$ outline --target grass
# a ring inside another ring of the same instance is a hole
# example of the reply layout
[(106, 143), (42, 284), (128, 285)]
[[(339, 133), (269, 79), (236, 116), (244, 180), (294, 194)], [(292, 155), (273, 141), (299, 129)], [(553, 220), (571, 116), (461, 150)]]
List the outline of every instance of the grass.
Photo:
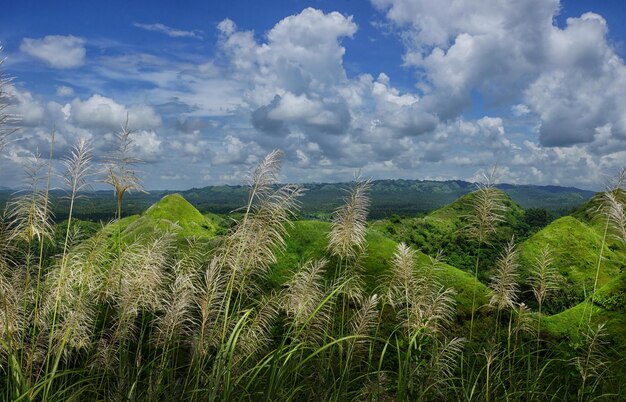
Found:
[[(626, 314), (624, 310), (618, 311), (610, 311), (587, 300), (569, 309), (557, 314), (544, 317), (543, 322), (543, 326), (549, 336), (558, 341), (563, 341), (575, 345), (581, 341), (581, 322), (584, 329), (591, 313), (592, 316), (591, 325), (594, 326), (602, 323), (606, 325), (607, 333), (612, 345), (623, 358), (623, 354), (626, 353), (626, 334), (623, 329), (626, 328)], [(625, 375), (624, 366), (621, 370)]]

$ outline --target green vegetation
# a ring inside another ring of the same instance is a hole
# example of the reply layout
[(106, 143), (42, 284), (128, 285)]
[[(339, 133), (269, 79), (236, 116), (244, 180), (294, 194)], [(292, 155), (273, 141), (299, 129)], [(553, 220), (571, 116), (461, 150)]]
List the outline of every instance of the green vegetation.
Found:
[[(543, 247), (548, 246), (552, 252), (554, 266), (558, 273), (558, 295), (546, 304), (547, 312), (557, 313), (577, 304), (593, 291), (599, 254), (602, 246), (602, 236), (588, 226), (573, 217), (568, 216), (558, 219), (522, 243), (520, 247), (521, 278), (524, 283), (529, 275), (529, 270), (535, 257)], [(624, 267), (625, 262), (622, 256), (609, 249), (608, 245), (604, 245), (603, 258), (598, 277), (598, 285), (602, 286), (617, 275)]]
[[(315, 221), (296, 221), (288, 231), (285, 250), (278, 255), (278, 261), (270, 272), (270, 279), (276, 288), (282, 285), (291, 277), (298, 266), (308, 260), (322, 259), (326, 254), (327, 238), (330, 228), (330, 223)], [(366, 236), (366, 249), (363, 260), (361, 262), (366, 290), (371, 293), (379, 287), (381, 278), (389, 271), (398, 244), (374, 230), (370, 229)], [(440, 262), (438, 276), (443, 287), (454, 289), (457, 312), (462, 316), (468, 315), (471, 308), (471, 298), (474, 285), (478, 286), (479, 303), (483, 305), (487, 303), (488, 290), (486, 286), (478, 282), (470, 275), (458, 269)], [(415, 255), (415, 262), (420, 265), (428, 265), (431, 261), (427, 255), (418, 251)]]
[(161, 231), (172, 231), (182, 238), (209, 238), (215, 236), (218, 230), (219, 221), (214, 216), (210, 217), (204, 216), (194, 207), (179, 194), (172, 194), (166, 196), (146, 210), (143, 214), (131, 224), (126, 227), (123, 232), (125, 236), (135, 237), (153, 235), (154, 230)]
[[(472, 242), (466, 230), (468, 223), (468, 218), (472, 213), (472, 203), (475, 197), (474, 193), (463, 196), (454, 202), (421, 217), (413, 218), (393, 217), (387, 220), (378, 221), (373, 224), (374, 228), (382, 233), (399, 242), (404, 242), (429, 255), (434, 256), (442, 252), (447, 263), (467, 272), (474, 272), (476, 243)], [(482, 281), (487, 282), (492, 273), (493, 264), (503, 246), (514, 236), (519, 240), (524, 238), (528, 232), (528, 226), (525, 222), (525, 211), (503, 192), (493, 190), (502, 197), (502, 204), (505, 209), (502, 221), (497, 223), (498, 230), (481, 249), (482, 257), (482, 262), (479, 261), (479, 277)]]

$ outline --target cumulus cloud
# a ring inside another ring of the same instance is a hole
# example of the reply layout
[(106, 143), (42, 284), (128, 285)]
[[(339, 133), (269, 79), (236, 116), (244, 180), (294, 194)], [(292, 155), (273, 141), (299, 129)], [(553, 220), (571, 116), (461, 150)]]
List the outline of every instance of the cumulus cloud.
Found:
[[(233, 21), (225, 20), (218, 24), (221, 50), (226, 57), (232, 72), (241, 80), (248, 83), (249, 90), (245, 94), (245, 106), (251, 110), (251, 121), (254, 127), (268, 137), (256, 138), (257, 142), (266, 147), (279, 146), (287, 149), (292, 161), (311, 166), (331, 160), (339, 165), (357, 166), (365, 161), (385, 157), (376, 155), (377, 144), (393, 137), (418, 136), (433, 130), (439, 122), (438, 118), (421, 105), (418, 95), (400, 92), (390, 84), (390, 78), (383, 72), (375, 81), (368, 73), (352, 78), (347, 76), (343, 63), (346, 50), (343, 43), (355, 35), (358, 29), (351, 17), (336, 12), (326, 13), (308, 7), (299, 14), (286, 17), (267, 32), (265, 42), (257, 43), (253, 32), (239, 30)], [(303, 142), (314, 143), (321, 149), (317, 155), (310, 155), (302, 147)]]
[(124, 124), (128, 116), (128, 127), (135, 129), (145, 129), (158, 127), (161, 123), (161, 117), (157, 115), (152, 107), (145, 105), (135, 105), (127, 107), (109, 98), (96, 94), (83, 101), (77, 98), (70, 103), (71, 107), (70, 114), (73, 121), (80, 126), (91, 128), (98, 127), (103, 127), (113, 129), (119, 129), (120, 125)]
[(143, 162), (154, 162), (159, 160), (162, 155), (162, 139), (153, 131), (140, 130), (133, 133), (132, 135), (134, 148), (133, 151)]
[(277, 23), (267, 34), (267, 42), (257, 45), (252, 31), (239, 31), (233, 21), (225, 20), (218, 25), (221, 35), (221, 46), (233, 67), (244, 76), (252, 74), (251, 78), (254, 84), (272, 86), (266, 91), (258, 90), (248, 98), (257, 105), (269, 103), (274, 97), (272, 89), (278, 89), (298, 95), (316, 89), (329, 89), (347, 78), (342, 64), (345, 49), (340, 43), (342, 38), (351, 37), (358, 28), (351, 18), (336, 12), (327, 13), (308, 7), (299, 14), (287, 17)]
[(39, 39), (27, 38), (23, 39), (20, 46), (21, 51), (45, 62), (51, 67), (59, 69), (66, 69), (79, 67), (84, 64), (86, 52), (84, 39), (70, 35), (66, 36), (58, 35), (49, 35)]
[(37, 126), (42, 122), (45, 112), (44, 108), (31, 92), (25, 90), (19, 89), (10, 83), (6, 89), (11, 99), (11, 104), (8, 112), (12, 114), (18, 119), (18, 124), (24, 126)]
[(497, 105), (514, 104), (513, 113), (519, 117), (532, 112), (539, 117), (541, 144), (545, 146), (568, 146), (593, 142), (600, 128), (610, 126), (612, 138), (625, 138), (624, 120), (620, 111), (626, 107), (626, 70), (623, 62), (606, 39), (608, 28), (605, 20), (597, 14), (586, 13), (577, 18), (568, 18), (565, 27), (556, 26), (555, 19), (560, 7), (559, 0), (533, 0), (518, 2), (455, 0), (372, 0), (373, 4), (386, 13), (386, 17), (396, 26), (406, 45), (405, 64), (422, 70), (421, 80), (430, 87), (423, 102), (434, 106), (433, 112), (441, 117), (456, 118), (471, 105), (471, 92), (478, 91), (490, 103)]
[(201, 32), (197, 31), (188, 31), (175, 29), (160, 23), (147, 24), (135, 22), (133, 26), (149, 31), (161, 33), (173, 38), (188, 38), (201, 39), (202, 37)]

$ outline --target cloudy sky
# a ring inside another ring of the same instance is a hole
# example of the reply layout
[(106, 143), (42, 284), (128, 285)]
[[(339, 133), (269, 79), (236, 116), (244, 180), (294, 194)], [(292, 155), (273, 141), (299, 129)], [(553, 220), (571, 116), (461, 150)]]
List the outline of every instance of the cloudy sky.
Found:
[(38, 149), (46, 154), (51, 130), (56, 128), (55, 156), (61, 158), (80, 136), (92, 140), (98, 159), (112, 150), (114, 134), (129, 114), (136, 144), (135, 154), (146, 162), (141, 168), (147, 189), (181, 189), (241, 181), (248, 168), (274, 147), (285, 150), (284, 181), (347, 181), (359, 168), (368, 178), (475, 179), (480, 171), (496, 163), (500, 168), (500, 182), (569, 185), (597, 190), (609, 174), (626, 164), (626, 68), (625, 64), (626, 7), (621, 0), (586, 1), (560, 0), (366, 0), (186, 1), (183, 6), (171, 1), (70, 1), (58, 2), (5, 0), (0, 7), (0, 41), (4, 47), (4, 70), (15, 78), (9, 89), (13, 96), (12, 111), (22, 117), (18, 138), (0, 156), (0, 185), (17, 186), (22, 165)]

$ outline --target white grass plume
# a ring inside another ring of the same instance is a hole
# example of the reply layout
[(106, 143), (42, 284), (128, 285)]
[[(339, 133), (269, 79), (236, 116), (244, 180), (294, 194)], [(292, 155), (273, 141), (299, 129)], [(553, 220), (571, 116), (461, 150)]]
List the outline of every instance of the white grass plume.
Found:
[(125, 194), (134, 191), (144, 192), (144, 190), (138, 175), (136, 165), (143, 161), (131, 155), (133, 144), (132, 136), (133, 132), (128, 126), (128, 115), (125, 122), (121, 127), (121, 131), (116, 134), (117, 144), (117, 149), (108, 158), (108, 160), (104, 167), (104, 171), (105, 177), (103, 182), (113, 186), (117, 201), (117, 208), (118, 218), (121, 218), (121, 206)]
[(283, 152), (280, 150), (273, 150), (252, 170), (247, 179), (250, 189), (248, 205), (248, 212), (255, 203), (256, 201), (261, 200), (271, 194), (273, 185), (277, 182), (278, 176), (281, 169), (281, 160), (283, 156)]
[(300, 186), (292, 185), (286, 185), (274, 190), (274, 185), (280, 169), (280, 158), (283, 152), (275, 151), (267, 155), (264, 159), (253, 171), (250, 176), (250, 195), (243, 217), (227, 235), (217, 253), (221, 265), (228, 268), (237, 276), (233, 278), (234, 284), (239, 292), (246, 295), (259, 293), (255, 285), (258, 281), (248, 279), (256, 277), (263, 277), (271, 265), (276, 262), (275, 252), (284, 247), (287, 227), (299, 206), (298, 199), (302, 194), (303, 190)]
[(583, 343), (579, 350), (579, 354), (569, 361), (571, 365), (575, 367), (581, 379), (581, 384), (579, 390), (579, 400), (585, 400), (584, 395), (588, 390), (591, 380), (600, 380), (608, 365), (608, 359), (606, 354), (607, 342), (606, 338), (608, 334), (604, 324), (600, 324), (595, 328), (589, 327), (584, 334)]
[(127, 248), (123, 254), (119, 273), (119, 297), (118, 302), (122, 310), (135, 313), (139, 310), (156, 311), (163, 309), (163, 287), (166, 276), (166, 269), (176, 238), (170, 233), (166, 232), (152, 239), (136, 248), (132, 247)]
[[(387, 280), (387, 285), (385, 297), (388, 303), (396, 308), (398, 319), (409, 335), (409, 337), (421, 331), (425, 334), (437, 335), (442, 334), (452, 321), (455, 312), (454, 305), (454, 291), (443, 287), (436, 278), (435, 273), (440, 263), (438, 259), (432, 259), (427, 267), (416, 268), (415, 259), (415, 251), (402, 242), (397, 247), (393, 257), (391, 270)], [(426, 274), (424, 277), (419, 274)]]
[(53, 230), (51, 220), (46, 191), (41, 189), (40, 182), (44, 180), (43, 173), (43, 169), (47, 166), (46, 162), (37, 153), (25, 167), (26, 174), (25, 183), (28, 189), (25, 193), (19, 195), (13, 200), (7, 203), (7, 218), (12, 235), (9, 237), (12, 239), (21, 239), (25, 241), (30, 242), (34, 240), (41, 241), (45, 239), (52, 239), (52, 234)]
[(557, 276), (557, 272), (553, 265), (552, 250), (546, 245), (535, 258), (531, 268), (531, 274), (529, 280), (533, 294), (539, 305), (543, 305), (545, 301), (550, 295), (554, 291), (558, 288)]
[(479, 244), (488, 243), (491, 235), (496, 232), (498, 224), (504, 220), (503, 214), (506, 209), (503, 201), (502, 192), (495, 188), (494, 184), (496, 172), (495, 166), (489, 174), (483, 174), (484, 182), (476, 184), (477, 188), (472, 194), (473, 196), (470, 201), (471, 213), (465, 216), (467, 224), (463, 229), (465, 233)]
[(414, 292), (416, 292), (419, 286), (415, 273), (415, 251), (404, 243), (400, 243), (397, 247), (392, 260), (392, 265), (388, 275), (387, 284), (385, 291), (385, 300), (388, 304), (398, 307), (409, 304), (411, 300), (415, 300)]
[(245, 327), (242, 331), (234, 358), (234, 365), (239, 367), (240, 370), (248, 365), (245, 363), (254, 362), (256, 357), (264, 354), (271, 343), (272, 330), (278, 317), (280, 306), (279, 295), (273, 293), (269, 295), (261, 297), (254, 308)]
[(81, 137), (73, 148), (69, 156), (65, 157), (62, 162), (66, 170), (63, 178), (65, 185), (69, 191), (70, 208), (69, 206), (67, 229), (63, 249), (64, 259), (68, 248), (70, 235), (72, 228), (71, 224), (75, 201), (80, 197), (80, 192), (88, 188), (88, 184), (87, 180), (91, 166), (91, 146), (85, 138)]
[(404, 324), (408, 332), (410, 338), (419, 333), (426, 335), (443, 335), (453, 321), (456, 311), (454, 297), (455, 293), (453, 289), (440, 287), (438, 290), (432, 291), (424, 297), (419, 297), (418, 300), (413, 301), (410, 306), (405, 307), (405, 311), (399, 313), (400, 318), (406, 317)]
[(357, 178), (348, 194), (344, 199), (344, 204), (335, 211), (332, 221), (331, 230), (329, 233), (329, 240), (328, 249), (332, 255), (336, 256), (343, 260), (354, 260), (364, 250), (367, 225), (367, 215), (370, 202), (367, 193), (371, 186), (371, 181)]
[(193, 329), (195, 325), (195, 319), (192, 313), (198, 291), (194, 282), (194, 276), (190, 274), (182, 272), (180, 260), (174, 266), (174, 277), (165, 294), (163, 305), (163, 312), (157, 317), (154, 333), (154, 341), (158, 346), (162, 346), (166, 345), (175, 339), (185, 340), (190, 338)]
[(206, 355), (211, 347), (217, 347), (220, 340), (218, 333), (222, 325), (223, 313), (221, 308), (224, 304), (226, 289), (229, 277), (222, 272), (220, 262), (218, 258), (213, 258), (208, 265), (203, 278), (202, 284), (197, 296), (196, 304), (200, 312), (200, 316), (198, 326), (198, 342), (196, 348), (202, 355)]
[(524, 334), (531, 336), (537, 336), (539, 327), (536, 323), (535, 317), (529, 307), (527, 307), (525, 303), (520, 303), (517, 307), (517, 314), (515, 323), (515, 327), (513, 329), (516, 339), (520, 336)]
[(92, 154), (92, 147), (89, 141), (82, 136), (72, 148), (69, 155), (62, 159), (62, 163), (65, 168), (65, 172), (63, 176), (63, 180), (66, 187), (72, 196), (75, 196), (89, 187), (87, 180), (91, 168)]
[[(334, 317), (334, 308), (337, 294), (336, 289), (341, 283), (337, 283), (327, 288), (324, 283), (324, 277), (327, 260), (321, 260), (309, 261), (302, 265), (286, 285), (282, 292), (281, 303), (282, 310), (286, 312), (288, 319), (292, 324), (291, 335), (303, 341), (318, 344), (323, 342)], [(325, 299), (334, 291), (335, 297), (329, 300)]]
[(322, 260), (310, 261), (301, 266), (291, 279), (285, 286), (283, 293), (282, 307), (295, 323), (301, 325), (305, 324), (308, 319), (312, 315), (325, 294), (324, 281), (324, 274), (327, 261), (323, 258)]
[[(0, 273), (0, 339), (8, 345), (14, 345), (21, 337), (26, 326), (27, 319), (24, 313), (24, 307), (22, 287), (15, 286), (10, 279), (4, 273)], [(4, 347), (0, 347), (0, 361), (1, 363), (3, 353), (6, 352)]]
[(441, 342), (435, 349), (430, 358), (424, 383), (428, 385), (432, 390), (442, 396), (447, 386), (449, 386), (449, 381), (453, 378), (466, 342), (466, 338), (461, 338), (455, 337)]
[(507, 244), (496, 264), (496, 272), (492, 279), (490, 284), (491, 292), (491, 297), (489, 302), (489, 306), (497, 308), (499, 310), (510, 308), (514, 308), (518, 300), (519, 286), (517, 282), (518, 272), (518, 251), (512, 238)]
[(607, 218), (609, 225), (609, 234), (617, 240), (621, 242), (626, 242), (626, 214), (624, 210), (624, 203), (619, 198), (619, 191), (621, 191), (622, 197), (624, 194), (623, 190), (607, 191), (603, 195), (604, 212)]
[[(378, 296), (375, 294), (366, 298), (360, 303), (360, 306), (351, 319), (350, 325), (352, 334), (359, 337), (364, 337), (370, 334), (376, 326), (378, 322)], [(358, 352), (362, 350), (368, 342), (366, 340), (357, 338), (353, 342), (355, 351)]]

